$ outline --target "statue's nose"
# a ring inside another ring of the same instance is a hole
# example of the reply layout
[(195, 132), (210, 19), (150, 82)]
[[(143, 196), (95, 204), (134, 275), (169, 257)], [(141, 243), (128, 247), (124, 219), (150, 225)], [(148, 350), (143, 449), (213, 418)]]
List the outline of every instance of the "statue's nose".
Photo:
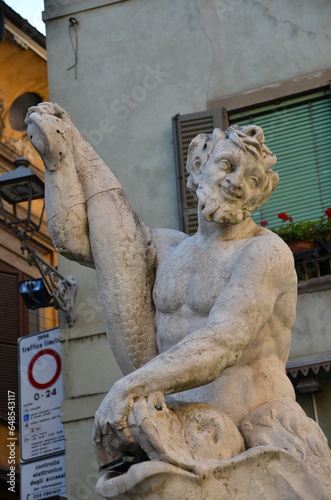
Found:
[(242, 189), (243, 185), (243, 172), (239, 170), (235, 172), (234, 172), (228, 177), (228, 181), (233, 189), (239, 190)]

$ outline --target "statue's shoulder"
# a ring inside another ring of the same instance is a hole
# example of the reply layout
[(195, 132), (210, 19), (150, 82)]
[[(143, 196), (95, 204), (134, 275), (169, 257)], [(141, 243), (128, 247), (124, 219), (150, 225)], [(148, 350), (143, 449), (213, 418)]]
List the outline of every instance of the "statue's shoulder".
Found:
[(271, 231), (266, 228), (258, 228), (254, 237), (250, 239), (251, 244), (254, 245), (259, 246), (264, 249), (270, 252), (281, 252), (284, 257), (290, 257), (290, 260), (293, 260), (293, 255), (289, 247), (282, 238), (281, 238), (275, 233)]
[(257, 232), (254, 237), (248, 239), (246, 244), (242, 249), (245, 256), (245, 260), (248, 259), (252, 267), (256, 266), (262, 268), (265, 266), (277, 273), (281, 271), (295, 275), (293, 254), (287, 244), (275, 233), (265, 228), (262, 230)]
[(151, 239), (154, 245), (157, 252), (158, 259), (162, 258), (164, 255), (168, 255), (170, 251), (182, 243), (186, 239), (190, 237), (183, 232), (172, 229), (152, 228), (150, 232)]

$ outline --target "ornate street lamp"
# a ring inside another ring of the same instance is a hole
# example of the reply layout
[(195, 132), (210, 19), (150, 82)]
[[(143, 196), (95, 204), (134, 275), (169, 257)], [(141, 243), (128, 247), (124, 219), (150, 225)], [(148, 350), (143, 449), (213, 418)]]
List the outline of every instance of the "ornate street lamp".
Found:
[[(73, 326), (76, 316), (74, 304), (74, 298), (77, 286), (72, 276), (64, 277), (52, 266), (41, 257), (37, 253), (34, 249), (27, 245), (27, 241), (32, 239), (33, 234), (40, 229), (44, 212), (44, 184), (42, 180), (28, 168), (29, 162), (26, 158), (17, 158), (14, 162), (16, 170), (4, 173), (0, 177), (0, 204), (2, 216), (5, 224), (20, 241), (22, 253), (27, 252), (27, 261), (32, 266), (37, 266), (42, 276), (42, 280), (46, 289), (50, 296), (54, 298), (54, 303), (49, 305), (53, 305), (65, 312), (68, 325)], [(29, 298), (28, 307), (32, 308), (45, 307), (43, 304), (47, 302), (33, 301), (34, 286), (29, 285)], [(43, 203), (38, 220), (32, 217), (32, 201), (42, 199)], [(22, 210), (22, 203), (26, 204)], [(38, 286), (38, 291), (40, 294), (40, 286)], [(21, 287), (21, 291), (27, 288)]]

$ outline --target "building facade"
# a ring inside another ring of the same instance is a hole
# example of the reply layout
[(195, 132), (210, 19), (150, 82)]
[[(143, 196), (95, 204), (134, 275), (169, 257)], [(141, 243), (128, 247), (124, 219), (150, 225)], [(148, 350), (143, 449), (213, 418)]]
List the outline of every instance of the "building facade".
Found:
[[(4, 3), (0, 1), (0, 174), (15, 170), (13, 162), (19, 157), (25, 157), (30, 163), (30, 169), (43, 179), (43, 164), (29, 141), (24, 124), (24, 119), (29, 106), (48, 99), (47, 64), (45, 37)], [(57, 313), (53, 308), (30, 310), (26, 307), (19, 293), (18, 285), (21, 280), (40, 278), (38, 269), (29, 265), (26, 256), (22, 254), (19, 241), (5, 225), (1, 213), (0, 220), (0, 391), (0, 431), (1, 435), (0, 458), (0, 496), (4, 499), (19, 498), (19, 473), (17, 469), (16, 478), (17, 482), (15, 490), (8, 491), (7, 475), (9, 470), (7, 441), (8, 431), (8, 394), (15, 394), (15, 408), (17, 414), (18, 396), (17, 338), (25, 335), (41, 331), (56, 326), (58, 322)], [(45, 222), (43, 221), (40, 232), (36, 233), (31, 245), (46, 260), (55, 266), (57, 259)], [(19, 446), (15, 451), (15, 463), (19, 467)], [(17, 429), (16, 438), (19, 434), (18, 419), (15, 424)], [(37, 213), (41, 205), (35, 208)], [(24, 207), (20, 215), (24, 214)]]
[[(211, 127), (253, 121), (265, 127), (267, 143), (279, 157), (279, 171), (285, 187), (267, 214), (260, 213), (258, 222), (266, 217), (277, 219), (277, 213), (287, 211), (300, 221), (318, 217), (331, 206), (330, 107), (329, 86), (331, 64), (328, 41), (330, 34), (329, 20), (331, 5), (323, 0), (313, 3), (306, 0), (249, 2), (245, 0), (115, 0), (83, 0), (79, 3), (68, 0), (46, 0), (44, 16), (47, 32), (50, 99), (65, 108), (78, 128), (117, 176), (139, 218), (151, 227), (160, 227), (194, 229), (194, 209), (183, 185), (183, 165), (189, 138)], [(78, 318), (74, 327), (62, 329), (63, 348), (67, 367), (65, 381), (65, 400), (62, 408), (67, 444), (68, 497), (72, 500), (96, 498), (93, 492), (98, 473), (91, 442), (93, 416), (100, 402), (120, 373), (108, 346), (101, 317), (94, 271), (60, 258), (62, 274), (73, 274), (78, 283), (77, 304)], [(295, 385), (299, 384), (298, 399), (309, 415), (317, 419), (330, 440), (330, 372), (331, 348), (330, 315), (331, 281), (327, 272), (312, 279), (303, 279), (299, 286), (298, 315), (294, 329), (288, 371)], [(300, 177), (302, 163), (294, 163), (306, 146), (309, 152), (315, 151), (312, 170)], [(285, 129), (294, 149), (278, 133)], [(307, 382), (307, 376), (314, 376), (315, 380)]]

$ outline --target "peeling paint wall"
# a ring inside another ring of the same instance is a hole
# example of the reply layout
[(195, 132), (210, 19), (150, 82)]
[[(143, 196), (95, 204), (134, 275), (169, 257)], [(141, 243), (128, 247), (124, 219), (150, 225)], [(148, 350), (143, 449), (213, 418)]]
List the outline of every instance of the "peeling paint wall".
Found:
[(16, 43), (11, 34), (7, 32), (6, 38), (0, 45), (0, 68), (5, 68), (5, 71), (1, 69), (0, 76), (0, 142), (5, 145), (19, 156), (25, 156), (29, 161), (43, 170), (43, 166), (39, 156), (31, 144), (27, 136), (26, 130), (15, 130), (10, 123), (10, 109), (15, 100), (20, 96), (28, 92), (39, 94), (42, 99), (48, 101), (48, 90), (46, 61), (40, 57), (32, 50), (28, 48), (24, 49)]

